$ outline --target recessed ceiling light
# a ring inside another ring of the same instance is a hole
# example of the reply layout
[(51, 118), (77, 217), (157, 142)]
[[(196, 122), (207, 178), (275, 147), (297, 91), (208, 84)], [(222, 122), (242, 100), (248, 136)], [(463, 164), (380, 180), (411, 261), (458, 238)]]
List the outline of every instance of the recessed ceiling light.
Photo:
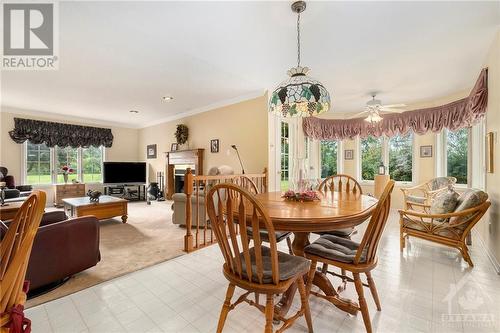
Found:
[(131, 113), (135, 113), (136, 114), (140, 112), (137, 110), (131, 110), (129, 112)]
[(173, 97), (171, 96), (163, 96), (162, 98), (164, 101), (168, 101), (173, 100)]

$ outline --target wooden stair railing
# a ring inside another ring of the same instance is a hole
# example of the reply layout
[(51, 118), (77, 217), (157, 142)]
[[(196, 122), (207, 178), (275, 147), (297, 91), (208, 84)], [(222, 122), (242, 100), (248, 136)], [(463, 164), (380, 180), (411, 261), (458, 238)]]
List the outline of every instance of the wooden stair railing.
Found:
[(185, 215), (185, 219), (186, 233), (184, 239), (184, 252), (191, 252), (195, 250), (215, 243), (216, 241), (213, 231), (210, 227), (205, 200), (205, 195), (213, 186), (223, 183), (230, 183), (238, 185), (252, 192), (264, 193), (268, 191), (268, 175), (267, 168), (264, 168), (263, 172), (259, 174), (250, 174), (218, 175), (213, 176), (205, 175), (193, 175), (189, 167), (186, 171), (184, 181), (184, 192), (186, 196)]

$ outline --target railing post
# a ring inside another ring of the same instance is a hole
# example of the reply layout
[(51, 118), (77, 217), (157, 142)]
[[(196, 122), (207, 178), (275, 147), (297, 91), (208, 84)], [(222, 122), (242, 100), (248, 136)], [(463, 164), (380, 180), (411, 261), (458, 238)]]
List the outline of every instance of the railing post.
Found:
[(185, 175), (184, 182), (184, 192), (186, 195), (185, 216), (186, 220), (186, 234), (184, 240), (184, 251), (189, 252), (193, 251), (193, 236), (191, 232), (192, 222), (191, 216), (192, 212), (191, 198), (193, 189), (193, 176), (190, 168), (187, 168)]
[(263, 181), (264, 189), (264, 193), (268, 192), (268, 179), (269, 181), (268, 174), (268, 170), (266, 166), (263, 171), (264, 177)]

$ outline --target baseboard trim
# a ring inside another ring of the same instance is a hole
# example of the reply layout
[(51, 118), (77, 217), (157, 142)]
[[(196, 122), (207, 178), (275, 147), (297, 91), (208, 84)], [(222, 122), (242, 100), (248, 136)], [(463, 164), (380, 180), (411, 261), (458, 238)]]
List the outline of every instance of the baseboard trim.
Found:
[(479, 241), (481, 247), (482, 247), (491, 263), (492, 264), (494, 269), (499, 276), (500, 274), (500, 264), (496, 258), (486, 245), (480, 234), (476, 230), (472, 230), (476, 237)]

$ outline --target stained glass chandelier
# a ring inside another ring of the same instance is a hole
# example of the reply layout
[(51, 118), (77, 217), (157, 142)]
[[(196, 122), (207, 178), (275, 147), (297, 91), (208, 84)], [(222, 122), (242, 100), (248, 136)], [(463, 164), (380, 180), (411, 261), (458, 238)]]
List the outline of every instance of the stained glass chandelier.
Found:
[(300, 23), (300, 15), (306, 8), (306, 3), (303, 1), (298, 1), (293, 3), (291, 7), (293, 12), (297, 13), (297, 65), (286, 72), (290, 77), (286, 80), (280, 83), (276, 89), (272, 93), (269, 104), (269, 111), (285, 117), (304, 117), (317, 115), (329, 111), (331, 103), (329, 92), (320, 82), (312, 78), (307, 75), (309, 68), (301, 66)]

